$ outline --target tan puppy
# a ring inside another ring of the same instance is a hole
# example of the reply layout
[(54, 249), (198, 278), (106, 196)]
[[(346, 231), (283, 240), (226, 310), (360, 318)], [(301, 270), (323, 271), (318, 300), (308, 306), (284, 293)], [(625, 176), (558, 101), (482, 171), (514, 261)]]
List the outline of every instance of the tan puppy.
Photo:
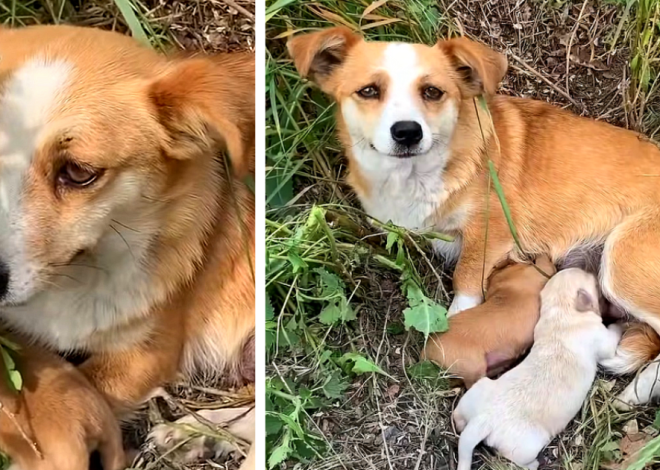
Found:
[(573, 268), (558, 272), (547, 284), (541, 294), (541, 311), (539, 320), (534, 332), (534, 343), (528, 356), (517, 366), (496, 380), (482, 378), (462, 397), (452, 416), (460, 435), (458, 470), (471, 470), (473, 448), (482, 441), (498, 450), (505, 457), (518, 465), (532, 469), (538, 468), (537, 456), (550, 441), (565, 428), (581, 408), (595, 378), (598, 362), (613, 357), (621, 336), (621, 327), (617, 323), (605, 328), (599, 310), (599, 293), (595, 277), (579, 269)]
[[(655, 175), (660, 174), (660, 149), (639, 134), (604, 123), (580, 117), (543, 102), (494, 95), (507, 69), (507, 57), (466, 38), (442, 40), (434, 46), (366, 41), (359, 35), (343, 27), (297, 36), (289, 42), (289, 50), (301, 75), (310, 78), (338, 102), (338, 132), (349, 161), (349, 181), (369, 216), (417, 230), (431, 229), (456, 235), (453, 243), (437, 242), (436, 249), (448, 259), (458, 260), (453, 279), (455, 296), (449, 311), (454, 314), (482, 303), (482, 281), (502, 259), (519, 255), (494, 190), (488, 190), (488, 159), (493, 160), (524, 250), (531, 254), (548, 253), (556, 264), (576, 250), (602, 249), (600, 281), (604, 297), (660, 332), (660, 263), (657, 248), (660, 238), (660, 193)], [(648, 357), (648, 341), (625, 341), (614, 370), (623, 373), (642, 366), (641, 360)]]
[(548, 280), (538, 269), (550, 276), (555, 273), (555, 267), (547, 257), (543, 256), (535, 260), (536, 267), (529, 264), (509, 264), (500, 269), (495, 270), (488, 281), (488, 287), (485, 303), (449, 318), (449, 328), (446, 333), (431, 335), (422, 357), (432, 360), (458, 377), (462, 377), (466, 387), (470, 388), (476, 381), (487, 375), (491, 377), (501, 372), (529, 349), (533, 342), (534, 329), (539, 317), (541, 291)]
[(174, 58), (164, 56), (126, 36), (96, 29), (65, 26), (37, 26), (13, 30), (0, 27), (0, 316), (18, 332), (60, 351), (80, 351), (91, 356), (80, 368), (121, 416), (153, 393), (156, 388), (182, 374), (226, 377), (234, 382), (251, 381), (254, 369), (243, 358), (253, 361), (254, 307), (254, 195), (242, 179), (254, 172), (254, 55), (244, 54)]
[[(12, 414), (22, 429), (17, 429), (14, 420), (9, 418), (6, 412), (0, 412), (0, 449), (8, 454), (12, 460), (11, 470), (88, 470), (91, 452), (99, 450), (104, 470), (123, 470), (126, 464), (119, 425), (110, 408), (101, 395), (76, 368), (54, 354), (35, 348), (23, 348), (15, 359), (23, 379), (23, 388), (19, 396), (9, 389), (5, 377), (0, 382), (0, 402), (6, 411)], [(32, 444), (36, 446), (42, 458), (35, 451)]]

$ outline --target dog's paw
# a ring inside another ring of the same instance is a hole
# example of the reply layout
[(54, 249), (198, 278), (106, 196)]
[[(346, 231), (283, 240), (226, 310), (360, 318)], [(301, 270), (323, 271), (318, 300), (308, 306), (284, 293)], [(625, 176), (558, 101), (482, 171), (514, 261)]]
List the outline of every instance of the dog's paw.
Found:
[(472, 296), (460, 294), (456, 294), (448, 310), (447, 316), (448, 318), (457, 314), (461, 312), (475, 307), (481, 304), (483, 300), (480, 296)]
[(154, 427), (149, 435), (148, 440), (153, 443), (158, 450), (164, 453), (171, 453), (178, 462), (185, 464), (194, 462), (214, 455), (213, 449), (208, 445), (204, 436), (200, 436), (194, 437), (195, 430), (189, 428), (190, 423), (175, 423), (161, 424)]
[(657, 362), (651, 364), (636, 377), (615, 399), (613, 406), (620, 411), (630, 411), (634, 406), (641, 405), (645, 405), (655, 398), (660, 397), (660, 386), (659, 365)]
[(191, 463), (206, 458), (218, 459), (238, 450), (233, 440), (222, 439), (220, 434), (205, 423), (209, 423), (224, 429), (233, 436), (251, 444), (254, 440), (254, 429), (255, 423), (254, 408), (227, 408), (216, 410), (203, 410), (198, 413), (204, 423), (192, 415), (186, 416), (173, 423), (162, 424), (154, 427), (149, 435), (149, 439), (160, 451), (173, 454), (177, 461), (184, 463)]

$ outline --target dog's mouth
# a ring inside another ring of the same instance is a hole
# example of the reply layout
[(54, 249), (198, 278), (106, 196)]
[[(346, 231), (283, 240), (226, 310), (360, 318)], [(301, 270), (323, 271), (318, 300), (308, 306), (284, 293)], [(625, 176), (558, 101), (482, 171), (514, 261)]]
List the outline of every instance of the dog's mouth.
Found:
[[(426, 154), (429, 151), (422, 151), (418, 149), (411, 148), (405, 147), (397, 147), (391, 152), (385, 154), (385, 155), (396, 158), (402, 159), (406, 159)], [(374, 145), (370, 143), (370, 148), (375, 151), (381, 153)]]

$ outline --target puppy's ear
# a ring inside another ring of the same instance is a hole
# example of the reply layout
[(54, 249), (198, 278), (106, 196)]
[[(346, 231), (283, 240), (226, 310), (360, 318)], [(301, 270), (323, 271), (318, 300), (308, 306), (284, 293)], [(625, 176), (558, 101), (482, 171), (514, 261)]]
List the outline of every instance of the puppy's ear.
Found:
[(578, 312), (591, 312), (600, 313), (600, 310), (598, 300), (593, 297), (589, 292), (584, 289), (580, 288), (577, 293), (575, 303), (575, 307)]
[(235, 175), (240, 178), (254, 172), (254, 135), (255, 131), (254, 102), (254, 58), (252, 54), (232, 54), (223, 56), (190, 58), (176, 61), (157, 79), (149, 85), (148, 92), (158, 120), (165, 130), (166, 136), (163, 146), (166, 155), (172, 159), (186, 160), (208, 156), (213, 157), (219, 146), (227, 152)]
[(287, 46), (289, 53), (294, 61), (296, 68), (302, 77), (311, 79), (327, 92), (324, 85), (335, 69), (342, 64), (351, 48), (363, 38), (346, 27), (335, 27), (317, 32), (297, 36), (288, 41)]
[(465, 98), (471, 98), (482, 94), (491, 95), (495, 94), (499, 84), (505, 75), (508, 67), (506, 56), (493, 50), (486, 46), (466, 38), (462, 37), (439, 42), (437, 46), (449, 57), (460, 81), (460, 86)]

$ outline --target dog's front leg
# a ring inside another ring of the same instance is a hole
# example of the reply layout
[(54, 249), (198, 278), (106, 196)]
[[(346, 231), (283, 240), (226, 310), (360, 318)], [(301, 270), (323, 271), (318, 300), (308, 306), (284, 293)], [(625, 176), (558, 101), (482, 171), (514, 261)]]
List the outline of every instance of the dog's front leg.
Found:
[(118, 350), (94, 354), (79, 367), (98, 390), (103, 393), (117, 416), (131, 412), (136, 406), (149, 399), (157, 388), (174, 379), (179, 368), (183, 347), (183, 328), (177, 328), (171, 319), (159, 323), (159, 327), (143, 340)]
[(462, 311), (475, 307), (483, 302), (483, 292), (486, 287), (485, 284), (495, 265), (505, 258), (513, 247), (513, 241), (507, 227), (496, 219), (491, 219), (487, 232), (485, 224), (480, 221), (473, 223), (463, 231), (463, 245), (460, 257), (454, 272), (453, 281), (454, 298), (448, 312), (448, 316), (452, 316)]

